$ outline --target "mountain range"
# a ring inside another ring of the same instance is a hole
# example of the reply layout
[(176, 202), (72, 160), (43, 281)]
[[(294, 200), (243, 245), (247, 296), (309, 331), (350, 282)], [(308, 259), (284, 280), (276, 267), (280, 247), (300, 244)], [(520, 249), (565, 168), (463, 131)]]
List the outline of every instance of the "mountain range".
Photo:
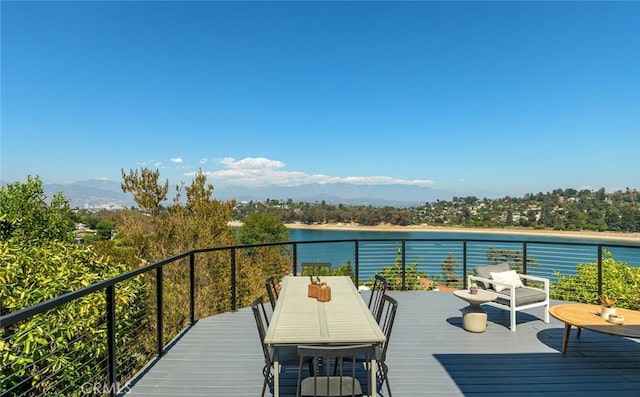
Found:
[[(272, 185), (260, 187), (228, 186), (218, 188), (214, 186), (213, 198), (224, 201), (234, 199), (238, 202), (253, 201), (263, 202), (268, 199), (283, 200), (291, 199), (296, 202), (325, 202), (329, 204), (361, 205), (407, 207), (440, 200), (451, 200), (452, 193), (425, 187), (395, 184), (387, 185), (358, 185), (342, 183), (329, 183), (327, 184), (309, 184), (297, 186), (286, 186)], [(132, 194), (122, 192), (120, 182), (96, 179), (75, 182), (64, 184), (42, 184), (48, 198), (61, 191), (65, 197), (69, 199), (72, 207), (92, 209), (115, 209), (136, 206)], [(170, 194), (174, 191), (170, 187)]]

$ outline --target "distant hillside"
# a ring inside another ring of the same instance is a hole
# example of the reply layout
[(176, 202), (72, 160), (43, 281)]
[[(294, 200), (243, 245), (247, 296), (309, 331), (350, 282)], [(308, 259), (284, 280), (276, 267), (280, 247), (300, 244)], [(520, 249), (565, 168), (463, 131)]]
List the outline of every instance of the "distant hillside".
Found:
[(48, 199), (58, 192), (62, 192), (65, 197), (70, 200), (71, 206), (83, 209), (86, 208), (96, 209), (100, 208), (107, 209), (118, 209), (136, 206), (131, 194), (126, 194), (122, 192), (119, 182), (103, 180), (87, 180), (65, 184), (42, 184)]
[[(401, 207), (409, 207), (439, 200), (450, 200), (453, 194), (446, 192), (425, 187), (401, 185), (357, 185), (341, 183), (331, 184), (311, 184), (289, 187), (274, 185), (253, 188), (240, 186), (214, 187), (213, 197), (224, 201), (234, 199), (239, 202), (252, 201), (263, 202), (268, 199), (285, 200), (291, 199), (295, 202), (325, 202), (329, 204), (362, 205)], [(105, 180), (87, 180), (64, 184), (42, 184), (48, 199), (58, 192), (63, 192), (64, 196), (69, 199), (72, 207), (97, 209), (101, 208), (108, 209), (128, 208), (136, 205), (130, 193), (122, 193), (120, 182)]]
[(453, 196), (449, 193), (425, 187), (402, 185), (358, 185), (342, 183), (330, 183), (328, 184), (311, 184), (289, 187), (274, 185), (256, 188), (252, 188), (237, 186), (230, 186), (214, 190), (214, 196), (220, 199), (226, 200), (234, 198), (239, 201), (263, 201), (267, 199), (286, 200), (309, 202), (319, 202), (324, 201), (331, 204), (388, 206), (410, 206), (438, 200), (449, 199)]
[[(235, 199), (239, 202), (246, 201), (264, 201), (268, 199), (285, 200), (290, 199), (297, 202), (320, 202), (324, 201), (331, 204), (386, 206), (400, 207), (417, 205), (438, 200), (450, 199), (452, 194), (424, 187), (401, 185), (358, 185), (339, 183), (333, 184), (313, 184), (291, 187), (286, 187), (274, 185), (254, 188), (235, 186), (214, 189), (214, 197), (223, 201)], [(102, 180), (90, 180), (64, 184), (44, 184), (45, 190), (49, 196), (58, 191), (63, 191), (65, 196), (71, 201), (72, 206), (82, 208), (123, 208), (135, 206), (132, 195), (123, 193), (118, 182)]]

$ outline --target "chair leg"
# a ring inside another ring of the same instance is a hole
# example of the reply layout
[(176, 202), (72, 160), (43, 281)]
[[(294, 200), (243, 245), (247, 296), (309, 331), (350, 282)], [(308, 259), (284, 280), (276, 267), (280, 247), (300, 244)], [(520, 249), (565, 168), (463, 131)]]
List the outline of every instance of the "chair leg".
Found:
[(544, 319), (545, 323), (549, 323), (550, 322), (549, 313), (549, 305), (548, 302), (546, 306), (544, 306), (545, 313), (544, 311)]
[(383, 363), (378, 363), (377, 381), (375, 387), (376, 391), (376, 395), (380, 395), (385, 396), (382, 394), (383, 384), (386, 383), (386, 387), (388, 392), (388, 396), (391, 397), (392, 395), (388, 379), (388, 367)]
[(382, 364), (384, 365), (384, 381), (385, 381), (388, 393), (388, 397), (392, 397), (392, 395), (389, 383), (386, 365)]
[(263, 368), (264, 375), (264, 379), (262, 388), (261, 395), (263, 397), (265, 396), (266, 388), (270, 374), (271, 370), (271, 367), (269, 366), (265, 366), (264, 370)]
[(264, 397), (265, 396), (267, 381), (265, 377), (265, 381), (264, 379), (261, 393), (261, 397)]
[(388, 384), (388, 379), (389, 378), (385, 377), (385, 381), (387, 386), (388, 393), (388, 397), (392, 397), (392, 395), (389, 383)]
[(510, 313), (510, 328), (512, 332), (516, 332), (516, 312), (515, 310), (511, 310)]

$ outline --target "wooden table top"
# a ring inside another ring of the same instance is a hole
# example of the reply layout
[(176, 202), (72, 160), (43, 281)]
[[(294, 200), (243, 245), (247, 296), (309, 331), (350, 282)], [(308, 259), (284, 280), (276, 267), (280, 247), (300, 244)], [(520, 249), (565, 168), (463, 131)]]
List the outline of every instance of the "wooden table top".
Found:
[(385, 336), (375, 319), (350, 278), (345, 276), (329, 276), (321, 277), (331, 288), (331, 300), (327, 302), (320, 302), (316, 299), (307, 297), (309, 277), (297, 277), (289, 276), (284, 279), (281, 292), (265, 338), (265, 343), (276, 346), (306, 344), (334, 344), (379, 343), (385, 341)]
[(613, 324), (605, 320), (600, 316), (601, 310), (601, 305), (577, 304), (564, 304), (552, 306), (548, 312), (555, 318), (565, 323), (573, 326), (607, 334), (615, 335), (634, 338), (640, 338), (640, 311), (628, 310), (630, 309), (616, 308), (617, 315), (624, 317), (624, 325), (619, 325)]

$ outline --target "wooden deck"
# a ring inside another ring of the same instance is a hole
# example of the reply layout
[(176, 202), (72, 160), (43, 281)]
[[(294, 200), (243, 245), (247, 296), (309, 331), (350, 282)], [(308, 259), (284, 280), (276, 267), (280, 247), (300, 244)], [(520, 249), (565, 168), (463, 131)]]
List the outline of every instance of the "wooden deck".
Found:
[[(486, 332), (477, 334), (462, 330), (460, 311), (467, 303), (447, 292), (409, 292), (389, 291), (400, 303), (388, 353), (389, 379), (394, 396), (540, 396), (582, 397), (610, 395), (638, 397), (640, 390), (640, 342), (583, 330), (580, 340), (572, 333), (567, 353), (560, 354), (563, 324), (552, 318), (549, 325), (541, 320), (543, 308), (537, 308), (518, 313), (517, 333), (509, 331), (509, 312), (488, 306), (489, 320)], [(260, 396), (263, 360), (253, 316), (248, 307), (240, 310), (200, 320), (177, 341), (160, 360), (148, 367), (124, 395), (131, 396)]]

